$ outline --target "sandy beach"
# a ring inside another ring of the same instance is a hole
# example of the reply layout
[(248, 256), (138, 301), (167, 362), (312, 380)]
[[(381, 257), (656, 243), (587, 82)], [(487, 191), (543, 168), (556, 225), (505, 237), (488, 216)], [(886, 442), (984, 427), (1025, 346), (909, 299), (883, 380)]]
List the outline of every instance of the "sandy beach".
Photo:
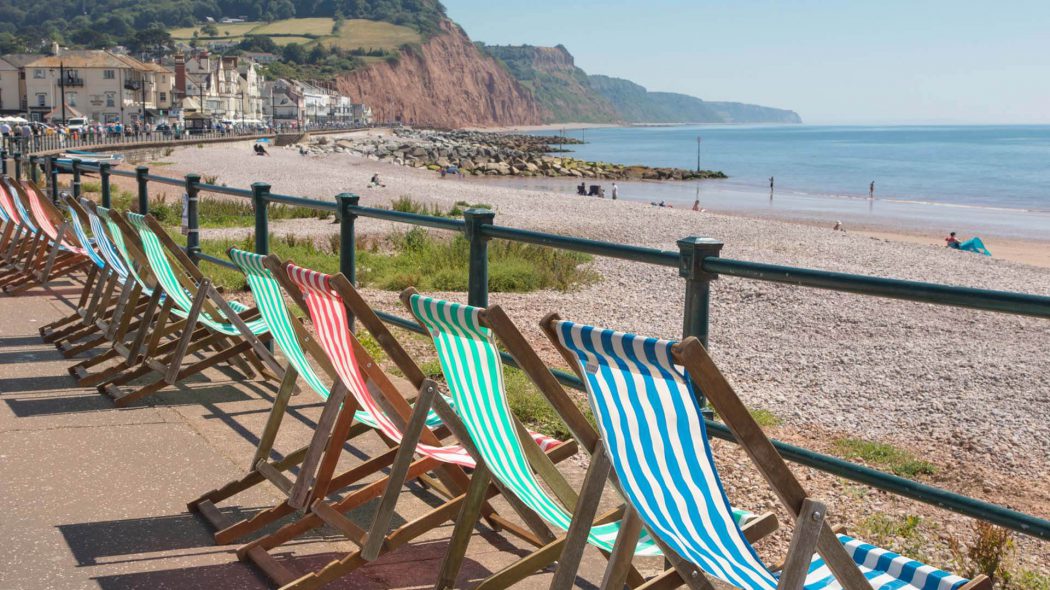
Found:
[[(711, 352), (750, 407), (768, 410), (782, 420), (774, 436), (827, 452), (836, 438), (849, 437), (894, 443), (937, 465), (937, 473), (924, 479), (936, 485), (1045, 516), (1050, 506), (1050, 373), (1046, 368), (1050, 321), (724, 278), (712, 287)], [(448, 207), (461, 200), (492, 205), (500, 225), (676, 250), (675, 239), (696, 235), (724, 240), (722, 257), (975, 287), (1050, 295), (1050, 270), (1045, 249), (1023, 241), (997, 243), (995, 259), (947, 249), (934, 238), (875, 228), (857, 228), (841, 233), (821, 225), (653, 207), (645, 203), (594, 199), (440, 178), (437, 173), (375, 162), (343, 154), (303, 157), (294, 149), (273, 148), (271, 158), (252, 157), (249, 143), (183, 148), (162, 159), (171, 163), (152, 172), (175, 177), (191, 171), (217, 177), (217, 182), (245, 188), (257, 180), (271, 183), (274, 192), (325, 199), (346, 191), (360, 194), (364, 206), (385, 206), (402, 195)], [(603, 277), (600, 282), (569, 293), (492, 294), (491, 301), (503, 305), (538, 348), (544, 343), (536, 322), (548, 312), (557, 311), (566, 319), (667, 338), (680, 337), (683, 284), (674, 270), (596, 257), (589, 265)], [(862, 515), (888, 511), (936, 515), (953, 531), (969, 530), (968, 520), (879, 493), (873, 505), (832, 477), (808, 471), (806, 476), (837, 502), (856, 506)], [(330, 221), (294, 220), (271, 223), (274, 234), (312, 235), (319, 241), (338, 229)], [(356, 225), (365, 236), (405, 230), (390, 223), (361, 218)], [(395, 293), (365, 290), (370, 301), (384, 309), (400, 311)], [(248, 234), (252, 229), (206, 230), (203, 238)], [(374, 173), (379, 173), (386, 188), (366, 188)], [(1045, 549), (1031, 558), (1047, 560)], [(547, 361), (558, 362), (547, 346)], [(464, 294), (444, 294), (462, 301)]]

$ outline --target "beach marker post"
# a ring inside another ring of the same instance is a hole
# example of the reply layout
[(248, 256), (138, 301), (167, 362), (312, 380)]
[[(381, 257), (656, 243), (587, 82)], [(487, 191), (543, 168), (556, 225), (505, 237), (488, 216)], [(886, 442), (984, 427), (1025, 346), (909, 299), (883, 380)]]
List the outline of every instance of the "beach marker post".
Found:
[(103, 207), (107, 208), (111, 208), (111, 182), (110, 178), (112, 164), (105, 162), (99, 163), (99, 172), (101, 189), (101, 202)]
[(145, 166), (139, 166), (135, 169), (138, 188), (138, 212), (143, 215), (148, 214), (148, 178), (149, 168)]
[(72, 161), (72, 170), (73, 178), (72, 185), (73, 195), (75, 199), (79, 200), (82, 195), (80, 164), (82, 160), (75, 158)]
[(200, 174), (186, 174), (185, 180), (187, 223), (187, 233), (186, 252), (194, 265), (199, 265), (198, 256), (201, 250), (200, 245), (198, 207), (199, 186), (201, 179)]
[(252, 195), (255, 217), (255, 252), (264, 256), (270, 254), (268, 223), (268, 201), (271, 188), (270, 184), (259, 182), (251, 184)]
[[(336, 215), (340, 225), (339, 270), (356, 288), (356, 243), (355, 222), (357, 215), (353, 212), (353, 208), (359, 205), (360, 196), (349, 193), (340, 193), (336, 198), (338, 205)], [(354, 329), (354, 316), (348, 312), (348, 327), (352, 332)]]
[(489, 238), (483, 234), (483, 225), (492, 225), (495, 213), (491, 210), (479, 208), (472, 208), (464, 211), (465, 227), (465, 234), (469, 244), (468, 299), (468, 305), (484, 308), (488, 306), (488, 281), (489, 277), (488, 260), (488, 244)]

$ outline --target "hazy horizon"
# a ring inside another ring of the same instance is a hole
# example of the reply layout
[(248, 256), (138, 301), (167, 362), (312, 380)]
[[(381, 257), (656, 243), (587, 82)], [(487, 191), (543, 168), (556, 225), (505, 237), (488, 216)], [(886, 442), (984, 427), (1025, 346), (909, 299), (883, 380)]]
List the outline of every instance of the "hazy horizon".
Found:
[(1002, 124), (1050, 124), (1050, 30), (1050, 4), (1024, 0), (989, 9), (986, 4), (932, 0), (919, 5), (898, 0), (872, 5), (828, 5), (810, 0), (788, 6), (768, 0), (732, 4), (651, 0), (644, 11), (626, 0), (584, 1), (568, 4), (546, 0), (531, 1), (527, 9), (479, 0), (444, 0), (449, 16), (464, 27), (473, 40), (494, 44), (565, 45), (586, 73), (625, 78), (656, 91), (678, 92), (713, 101), (734, 101), (795, 110), (807, 124), (903, 125)]

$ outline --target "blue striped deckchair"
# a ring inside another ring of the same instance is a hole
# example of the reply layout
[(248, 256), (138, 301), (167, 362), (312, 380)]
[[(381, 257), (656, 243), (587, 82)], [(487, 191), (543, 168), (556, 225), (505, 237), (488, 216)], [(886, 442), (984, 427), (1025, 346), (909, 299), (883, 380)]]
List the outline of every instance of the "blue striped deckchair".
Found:
[(0, 195), (0, 206), (6, 209), (7, 216), (17, 221), (18, 226), (14, 236), (12, 248), (7, 254), (8, 271), (0, 274), (0, 283), (6, 293), (14, 293), (38, 284), (44, 284), (53, 278), (69, 274), (91, 264), (85, 252), (74, 240), (61, 213), (55, 210), (50, 202), (44, 203), (35, 186), (27, 184), (23, 186), (5, 177), (0, 182), (4, 195)]
[[(769, 590), (969, 590), (991, 588), (985, 577), (970, 581), (842, 535), (836, 536), (826, 521), (825, 507), (808, 496), (695, 337), (681, 344), (590, 327), (549, 318), (548, 333), (585, 382), (606, 454), (610, 458), (622, 494), (637, 512), (645, 526), (665, 549), (687, 581), (694, 570), (739, 588)], [(783, 571), (771, 573), (738, 528), (717, 472), (694, 384), (699, 386), (797, 522)]]
[[(128, 213), (126, 227), (122, 226), (126, 239), (137, 239), (148, 267), (166, 296), (158, 320), (161, 327), (166, 325), (166, 311), (185, 320), (178, 343), (170, 353), (162, 359), (146, 356), (140, 366), (98, 387), (100, 391), (112, 397), (119, 407), (161, 390), (220, 362), (234, 362), (245, 375), (253, 375), (249, 363), (265, 374), (263, 364), (280, 380), (285, 373), (259, 337), (269, 337), (266, 321), (254, 317), (258, 311), (227, 302), (152, 216)], [(184, 365), (188, 353), (214, 345), (221, 349), (192, 364)], [(154, 380), (131, 391), (125, 392), (121, 386), (152, 372), (158, 374)], [(206, 332), (198, 331), (198, 323)], [(170, 263), (173, 258), (178, 268)], [(111, 217), (120, 218), (111, 211)]]
[[(258, 565), (267, 575), (289, 588), (316, 588), (333, 581), (387, 552), (391, 551), (453, 518), (467, 496), (479, 492), (485, 500), (496, 492), (485, 485), (479, 489), (462, 469), (479, 467), (456, 430), (458, 419), (438, 392), (435, 383), (422, 377), (417, 367), (411, 370), (419, 379), (419, 397), (413, 410), (349, 329), (349, 312), (366, 325), (392, 359), (405, 355), (404, 350), (391, 346), (393, 338), (385, 328), (376, 334), (381, 322), (343, 275), (328, 275), (288, 263), (282, 268), (267, 266), (297, 304), (308, 312), (317, 334), (317, 343), (329, 360), (350, 398), (375, 418), (380, 433), (399, 446), (389, 477), (373, 482), (334, 502), (319, 498), (311, 506), (309, 515), (239, 549), (238, 555)], [(327, 523), (359, 548), (297, 579), (274, 561), (269, 551)], [(386, 535), (404, 482), (420, 477), (433, 470), (445, 487), (446, 501)], [(538, 534), (496, 514), (483, 499), (481, 511), (488, 520), (504, 530), (539, 544)], [(381, 500), (370, 529), (365, 530), (343, 514), (380, 494)], [(533, 438), (555, 461), (570, 455), (575, 446), (535, 433)], [(444, 442), (426, 426), (432, 402), (439, 415), (460, 444)], [(521, 506), (511, 495), (506, 499), (515, 510)], [(366, 378), (374, 384), (375, 392), (366, 383)]]
[[(502, 361), (496, 341), (497, 328), (505, 345), (521, 366), (536, 367), (540, 361), (509, 319), (498, 306), (482, 309), (422, 296), (409, 291), (403, 295), (411, 312), (432, 337), (458, 413), (486, 469), (512, 493), (550, 525), (566, 532), (575, 518), (583, 518), (589, 526), (582, 527), (587, 542), (607, 554), (612, 553), (623, 522), (619, 519), (592, 525), (598, 497), (581, 497), (555, 468), (543, 460), (520, 434), (524, 430), (512, 414), (506, 395)], [(597, 439), (592, 429), (562, 389), (554, 383), (554, 393), (550, 392), (552, 380), (536, 380), (557, 410), (571, 414), (566, 420), (578, 434), (580, 445), (593, 449)], [(452, 550), (448, 552), (438, 587), (452, 588), (475, 519), (465, 506), (453, 537)], [(561, 553), (552, 547), (546, 560), (541, 554), (524, 560), (481, 584), (479, 588), (502, 587), (548, 565)], [(635, 554), (641, 556), (662, 555), (659, 548), (644, 531), (635, 545)], [(551, 587), (570, 586), (577, 573), (573, 566), (566, 567), (563, 558)], [(609, 474), (596, 464), (583, 488), (594, 486), (599, 496)], [(743, 511), (733, 511), (733, 518), (739, 523), (753, 516)], [(539, 482), (542, 477), (558, 499), (553, 498)], [(574, 515), (574, 507), (584, 504), (579, 514)]]
[[(98, 251), (99, 240), (89, 237), (85, 224), (89, 222), (87, 214), (81, 205), (67, 195), (63, 194), (59, 196), (68, 211), (72, 232), (83, 251), (91, 261), (79, 301), (70, 316), (41, 328), (40, 332), (45, 341), (53, 344), (68, 358), (106, 342), (107, 338), (98, 334), (108, 329), (108, 320), (121, 309), (113, 300), (115, 289), (122, 284), (126, 271), (122, 266), (116, 267)], [(60, 326), (68, 324), (79, 319), (81, 326), (74, 325), (62, 330), (56, 330)]]
[[(325, 439), (334, 426), (343, 423), (336, 416), (346, 392), (326, 383), (338, 384), (338, 376), (324, 352), (316, 348), (298, 320), (294, 319), (287, 306), (280, 283), (266, 266), (266, 256), (232, 248), (227, 253), (236, 266), (243, 272), (262, 318), (267, 324), (277, 346), (288, 362), (284, 381), (250, 468), (248, 475), (203, 495), (189, 504), (190, 509), (199, 512), (218, 529), (215, 535), (217, 543), (229, 543), (297, 509), (304, 508), (328, 492), (316, 483), (328, 484), (332, 480), (329, 473), (316, 474), (321, 456), (308, 450), (325, 445)], [(315, 432), (315, 441), (276, 462), (261, 466), (269, 455), (287, 403), (287, 398), (298, 376), (321, 398), (327, 401)], [(288, 499), (241, 522), (231, 522), (213, 509), (217, 503), (250, 488), (268, 478), (285, 491)], [(379, 428), (379, 423), (367, 410), (358, 410), (352, 414), (355, 425), (348, 438)], [(288, 485), (288, 479), (273, 476), (307, 460), (312, 460), (300, 469), (294, 484)], [(321, 378), (307, 357), (311, 355), (327, 376), (327, 381)], [(429, 427), (438, 427), (441, 423), (435, 412), (426, 420)], [(376, 461), (376, 470), (387, 466), (394, 458), (390, 453), (385, 461)], [(280, 259), (270, 255), (271, 265), (281, 268)], [(335, 390), (339, 399), (329, 397)], [(362, 476), (372, 474), (357, 470)]]

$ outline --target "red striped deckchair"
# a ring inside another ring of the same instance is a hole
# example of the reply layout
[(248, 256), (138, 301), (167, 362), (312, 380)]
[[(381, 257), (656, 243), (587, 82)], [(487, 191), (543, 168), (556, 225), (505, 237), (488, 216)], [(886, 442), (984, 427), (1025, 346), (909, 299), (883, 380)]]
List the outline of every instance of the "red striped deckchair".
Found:
[[(461, 468), (476, 468), (477, 464), (466, 448), (458, 444), (441, 444), (430, 430), (423, 428), (428, 412), (412, 412), (390, 383), (384, 372), (368, 354), (348, 327), (348, 309), (367, 326), (382, 324), (371, 309), (356, 303), (363, 301), (344, 275), (327, 275), (288, 263), (285, 268), (287, 274), (282, 283), (308, 312), (317, 332), (317, 341), (331, 362), (342, 384), (359, 406), (374, 418), (380, 431), (404, 449), (416, 450), (421, 458), (412, 462), (400, 462), (389, 477), (369, 485), (336, 502), (319, 499), (311, 505), (311, 514), (241, 548), (238, 555), (253, 562), (284, 588), (316, 588), (339, 578), (368, 562), (361, 548), (314, 571), (298, 577), (274, 560), (268, 552), (323, 524), (332, 525), (360, 548), (368, 545), (376, 550), (369, 558), (388, 552), (453, 518), (463, 502), (468, 480)], [(458, 473), (450, 499), (420, 517), (385, 535), (403, 481), (414, 479), (431, 469), (440, 474)], [(342, 515), (381, 493), (384, 497), (369, 531)], [(536, 545), (542, 544), (549, 534), (526, 529), (493, 513), (489, 508), (482, 511), (506, 530)], [(575, 452), (575, 445), (534, 434), (538, 443), (557, 461)], [(425, 380), (421, 385), (418, 403), (428, 406), (435, 399), (440, 399), (435, 383)], [(511, 497), (506, 499), (527, 523), (535, 523), (536, 517)], [(440, 403), (437, 408), (446, 425), (457, 420), (453, 412), (443, 412)], [(383, 395), (374, 396), (366, 384), (367, 376)], [(386, 350), (392, 337), (387, 333), (378, 339)], [(480, 490), (488, 498), (498, 490), (487, 485)], [(389, 401), (398, 399), (401, 403), (394, 407)]]

